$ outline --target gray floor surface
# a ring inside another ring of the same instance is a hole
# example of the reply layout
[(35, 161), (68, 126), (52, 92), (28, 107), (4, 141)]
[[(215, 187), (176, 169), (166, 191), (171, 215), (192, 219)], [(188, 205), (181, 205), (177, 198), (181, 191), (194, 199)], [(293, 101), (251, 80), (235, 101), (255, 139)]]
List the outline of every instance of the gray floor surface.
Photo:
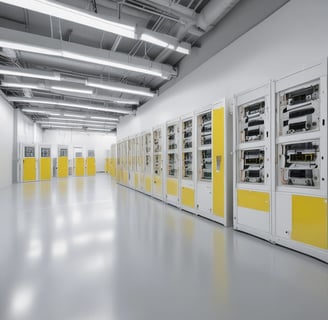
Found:
[(100, 174), (95, 177), (73, 178), (43, 182), (16, 184), (0, 191), (0, 319), (51, 320), (168, 320), (242, 319), (246, 320), (295, 319), (328, 320), (328, 265), (305, 255), (271, 244), (251, 236), (227, 229), (217, 224), (177, 209), (145, 195), (118, 185), (106, 175)]

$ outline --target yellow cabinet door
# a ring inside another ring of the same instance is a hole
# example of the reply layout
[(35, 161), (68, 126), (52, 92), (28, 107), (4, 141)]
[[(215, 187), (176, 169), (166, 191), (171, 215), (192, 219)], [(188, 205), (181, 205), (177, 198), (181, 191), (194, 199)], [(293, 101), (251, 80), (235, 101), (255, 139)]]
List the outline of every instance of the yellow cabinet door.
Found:
[(45, 158), (40, 158), (40, 180), (50, 180), (51, 178), (51, 158), (47, 158), (49, 157)]
[(213, 110), (212, 117), (212, 122), (213, 132), (212, 143), (213, 147), (212, 154), (212, 162), (213, 189), (212, 191), (213, 199), (212, 197), (213, 214), (224, 218), (225, 212), (225, 172), (224, 153), (225, 147), (224, 143), (225, 139), (224, 134), (225, 134), (224, 121), (224, 107)]
[(181, 190), (181, 202), (182, 206), (193, 208), (195, 208), (195, 193), (194, 189), (186, 187), (182, 187)]
[(36, 179), (36, 159), (34, 158), (26, 158), (24, 159), (23, 160), (23, 181), (35, 181)]
[(59, 157), (58, 160), (58, 177), (61, 178), (68, 177), (68, 157)]
[(291, 238), (294, 240), (324, 249), (328, 249), (328, 231), (327, 202), (326, 198), (313, 197), (309, 196), (293, 195), (292, 198), (292, 229)]
[(96, 169), (95, 158), (93, 157), (88, 157), (87, 160), (87, 175), (90, 176), (94, 176), (96, 173)]
[(167, 183), (166, 190), (168, 195), (174, 196), (178, 196), (178, 180), (176, 179), (167, 179)]
[(84, 173), (85, 169), (84, 171), (85, 162), (84, 158), (82, 158), (78, 157), (80, 158), (75, 158), (75, 176), (84, 176), (85, 172)]

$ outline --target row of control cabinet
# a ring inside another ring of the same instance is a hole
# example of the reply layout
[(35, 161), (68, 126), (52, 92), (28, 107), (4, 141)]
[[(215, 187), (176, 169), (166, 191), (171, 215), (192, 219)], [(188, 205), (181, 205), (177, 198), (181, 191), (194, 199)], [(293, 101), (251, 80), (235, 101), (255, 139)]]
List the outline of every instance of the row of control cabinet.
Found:
[(73, 159), (69, 159), (69, 146), (59, 145), (57, 148), (57, 157), (52, 157), (52, 147), (49, 145), (21, 144), (19, 148), (18, 172), (18, 180), (22, 182), (26, 182), (40, 180), (50, 180), (54, 177), (64, 178), (70, 175), (79, 176), (94, 176), (96, 171), (95, 149), (90, 149), (85, 150), (83, 147), (73, 147)]
[(228, 226), (232, 224), (232, 204), (229, 208), (232, 186), (228, 186), (229, 178), (228, 174), (232, 159), (231, 147), (233, 142), (228, 140), (232, 135), (227, 132), (233, 129), (225, 119), (232, 116), (227, 111), (224, 100), (217, 103), (154, 128), (150, 132), (145, 132), (118, 142), (117, 147), (116, 176), (119, 183), (140, 191), (190, 212), (200, 215)]
[(235, 95), (234, 104), (234, 228), (311, 255), (328, 262), (328, 226), (327, 201), (327, 63), (325, 62), (251, 90)]

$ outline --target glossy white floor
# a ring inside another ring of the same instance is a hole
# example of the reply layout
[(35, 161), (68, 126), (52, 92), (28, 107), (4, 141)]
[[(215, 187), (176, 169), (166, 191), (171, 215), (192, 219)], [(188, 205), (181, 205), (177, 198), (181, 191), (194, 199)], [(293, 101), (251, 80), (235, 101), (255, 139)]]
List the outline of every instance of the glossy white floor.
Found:
[(117, 185), (106, 174), (95, 177), (75, 178), (45, 182), (18, 184), (0, 191), (0, 319), (49, 320), (116, 320), (241, 319), (289, 319), (328, 319), (328, 265), (306, 256), (265, 242), (247, 235), (224, 228), (214, 223), (181, 211), (142, 194)]

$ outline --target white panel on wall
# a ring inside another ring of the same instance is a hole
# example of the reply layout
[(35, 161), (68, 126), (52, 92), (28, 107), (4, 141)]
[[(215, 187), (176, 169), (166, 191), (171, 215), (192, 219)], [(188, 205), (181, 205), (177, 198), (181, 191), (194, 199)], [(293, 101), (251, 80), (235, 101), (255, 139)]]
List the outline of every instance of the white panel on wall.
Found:
[(105, 167), (105, 158), (107, 157), (106, 150), (110, 149), (110, 146), (116, 142), (116, 136), (111, 134), (88, 133), (71, 131), (67, 130), (46, 130), (43, 134), (43, 143), (48, 144), (52, 146), (52, 157), (57, 157), (57, 145), (69, 145), (69, 158), (72, 159), (73, 157), (73, 146), (81, 146), (85, 148), (95, 149), (96, 167), (96, 172), (104, 171)]
[(0, 148), (0, 188), (8, 186), (12, 183), (12, 164), (14, 137), (13, 138), (14, 126), (14, 113), (12, 108), (6, 100), (0, 95)]
[(271, 79), (278, 79), (283, 76), (300, 70), (313, 64), (320, 63), (322, 59), (328, 56), (328, 44), (324, 30), (328, 30), (328, 21), (325, 16), (328, 11), (328, 1), (322, 0), (292, 0), (268, 18), (221, 51), (160, 96), (153, 99), (143, 107), (138, 110), (137, 115), (124, 117), (118, 127), (118, 139), (149, 129), (153, 126), (164, 123), (177, 117), (215, 102), (220, 97), (232, 98), (233, 94), (267, 82)]
[(22, 143), (33, 144), (42, 142), (42, 131), (40, 127), (33, 122), (33, 121), (20, 111), (17, 111), (17, 140), (18, 144)]

